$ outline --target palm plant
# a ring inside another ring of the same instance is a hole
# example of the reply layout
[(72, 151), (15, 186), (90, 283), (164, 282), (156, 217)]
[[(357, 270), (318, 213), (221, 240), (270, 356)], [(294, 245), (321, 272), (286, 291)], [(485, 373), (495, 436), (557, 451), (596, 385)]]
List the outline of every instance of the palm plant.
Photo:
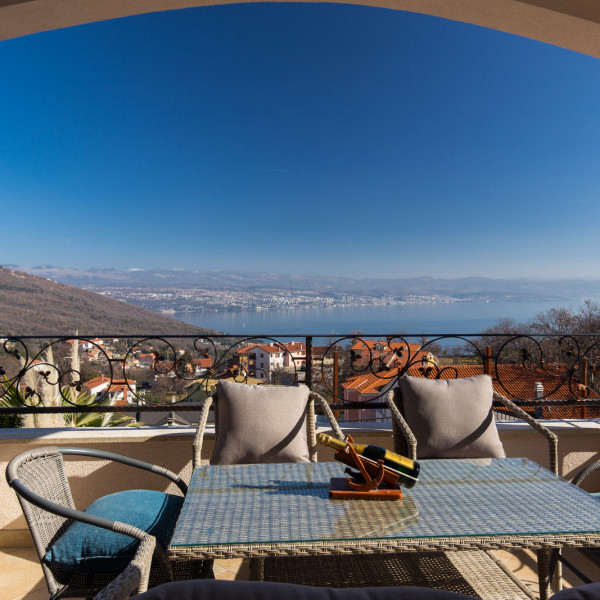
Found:
[[(78, 342), (73, 342), (70, 356), (69, 384), (61, 390), (59, 384), (59, 369), (55, 366), (51, 345), (45, 350), (44, 364), (48, 365), (49, 370), (26, 368), (25, 359), (19, 357), (23, 374), (24, 391), (22, 391), (5, 377), (0, 394), (0, 407), (19, 407), (40, 404), (44, 406), (86, 406), (92, 403), (92, 398), (89, 390), (82, 390), (79, 374), (80, 368)], [(109, 427), (142, 425), (132, 417), (108, 413), (91, 412), (87, 413), (74, 412), (70, 413), (43, 415), (9, 415), (0, 422), (3, 427), (58, 427), (64, 426), (73, 427)], [(108, 395), (93, 401), (94, 406), (110, 406), (113, 400)]]

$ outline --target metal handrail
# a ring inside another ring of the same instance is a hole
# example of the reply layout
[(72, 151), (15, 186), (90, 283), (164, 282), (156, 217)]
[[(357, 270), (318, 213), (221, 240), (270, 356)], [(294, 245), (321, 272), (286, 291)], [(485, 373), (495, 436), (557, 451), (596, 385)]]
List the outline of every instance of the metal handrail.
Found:
[[(47, 414), (186, 412), (201, 410), (202, 402), (193, 395), (207, 392), (213, 380), (228, 376), (239, 382), (276, 383), (275, 374), (286, 384), (304, 383), (327, 397), (336, 410), (357, 409), (386, 409), (384, 396), (403, 374), (446, 379), (460, 376), (461, 366), (443, 366), (431, 352), (454, 343), (484, 373), (490, 374), (503, 395), (522, 408), (576, 406), (583, 409), (600, 407), (600, 377), (600, 367), (600, 334), (477, 333), (463, 334), (351, 334), (289, 334), (257, 336), (225, 334), (199, 335), (146, 334), (142, 335), (10, 336), (0, 337), (0, 395), (0, 415)], [(119, 385), (131, 402), (119, 405), (97, 396), (82, 403), (73, 402), (86, 390), (86, 368), (80, 367), (79, 359), (94, 356), (94, 368), (101, 375), (106, 389)], [(539, 377), (548, 383), (540, 397), (522, 398), (512, 393), (507, 368), (524, 375)], [(367, 377), (378, 385), (376, 392), (367, 400), (349, 401), (340, 390), (350, 377)], [(140, 389), (131, 372), (136, 368), (148, 376), (149, 385)], [(261, 363), (259, 356), (276, 354), (280, 371)], [(200, 374), (194, 373), (196, 358), (210, 364), (209, 370)], [(77, 362), (66, 350), (72, 354), (77, 347)], [(145, 368), (140, 361), (140, 352), (145, 358)], [(48, 402), (47, 395), (53, 396), (53, 402)]]

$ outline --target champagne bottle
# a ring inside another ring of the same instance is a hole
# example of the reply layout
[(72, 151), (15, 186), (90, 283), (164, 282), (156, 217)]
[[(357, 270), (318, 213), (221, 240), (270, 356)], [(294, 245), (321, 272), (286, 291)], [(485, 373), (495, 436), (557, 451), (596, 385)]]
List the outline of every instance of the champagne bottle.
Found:
[[(357, 454), (375, 462), (382, 460), (385, 467), (399, 475), (398, 484), (407, 488), (412, 488), (418, 480), (420, 469), (419, 463), (408, 458), (374, 445), (352, 444), (352, 445)], [(345, 450), (350, 445), (349, 443), (338, 439), (328, 434), (321, 433), (316, 436), (318, 442), (336, 449), (337, 450)]]

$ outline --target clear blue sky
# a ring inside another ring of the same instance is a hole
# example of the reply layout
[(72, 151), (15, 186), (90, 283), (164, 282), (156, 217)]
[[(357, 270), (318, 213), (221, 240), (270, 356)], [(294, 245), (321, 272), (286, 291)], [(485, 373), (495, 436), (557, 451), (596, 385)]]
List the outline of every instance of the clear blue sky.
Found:
[(598, 229), (600, 213), (600, 60), (496, 31), (420, 15), (358, 6), (315, 4), (249, 4), (174, 11), (105, 22), (0, 42), (0, 197), (3, 219), (0, 264), (133, 268), (237, 269), (324, 275), (379, 276), (600, 277)]

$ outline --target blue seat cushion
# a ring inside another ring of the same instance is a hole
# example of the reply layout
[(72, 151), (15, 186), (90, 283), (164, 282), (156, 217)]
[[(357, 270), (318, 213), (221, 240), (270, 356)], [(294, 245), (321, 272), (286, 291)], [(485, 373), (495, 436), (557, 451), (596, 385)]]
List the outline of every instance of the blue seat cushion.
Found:
[[(83, 523), (74, 521), (50, 547), (45, 556), (45, 562), (66, 571), (74, 571), (92, 573), (112, 573), (122, 571), (134, 555), (138, 545), (138, 541), (126, 535)], [(130, 490), (116, 493), (102, 497), (91, 504), (84, 512), (134, 526), (156, 537), (157, 543), (164, 549), (168, 548), (183, 502), (182, 497), (149, 490)]]

